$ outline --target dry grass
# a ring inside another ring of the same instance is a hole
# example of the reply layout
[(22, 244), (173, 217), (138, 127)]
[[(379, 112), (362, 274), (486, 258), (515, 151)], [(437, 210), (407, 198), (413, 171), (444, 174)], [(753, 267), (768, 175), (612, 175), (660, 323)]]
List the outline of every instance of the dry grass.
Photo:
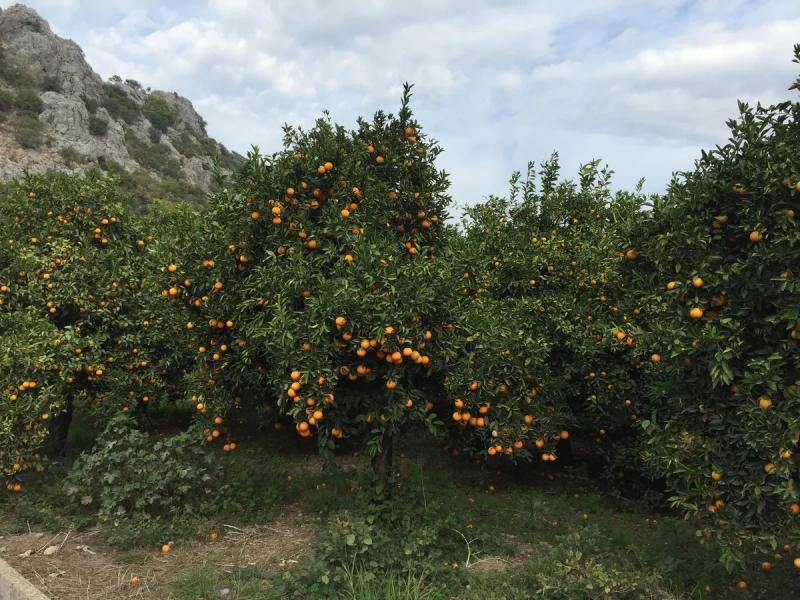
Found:
[[(171, 591), (179, 574), (191, 568), (207, 566), (231, 572), (237, 567), (252, 565), (263, 575), (292, 567), (309, 552), (313, 545), (313, 529), (305, 524), (302, 513), (291, 509), (269, 524), (243, 528), (225, 526), (217, 543), (195, 542), (176, 545), (168, 555), (161, 554), (158, 549), (144, 550), (139, 554), (125, 553), (103, 544), (97, 530), (43, 535), (36, 532), (0, 538), (0, 548), (4, 559), (53, 600), (98, 600), (138, 598), (166, 600), (174, 597)], [(48, 546), (56, 546), (60, 550), (48, 556), (43, 553)], [(130, 583), (133, 576), (141, 577), (141, 586), (134, 586)]]

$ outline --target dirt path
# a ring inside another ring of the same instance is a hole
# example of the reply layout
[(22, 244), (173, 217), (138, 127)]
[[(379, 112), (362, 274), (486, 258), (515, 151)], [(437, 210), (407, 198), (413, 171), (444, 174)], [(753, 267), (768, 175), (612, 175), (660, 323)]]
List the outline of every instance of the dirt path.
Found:
[[(290, 568), (313, 547), (313, 531), (299, 511), (287, 509), (282, 516), (268, 524), (246, 528), (226, 527), (217, 543), (185, 542), (175, 546), (168, 555), (144, 549), (124, 552), (104, 544), (97, 530), (51, 534), (37, 533), (0, 537), (0, 556), (53, 600), (101, 600), (134, 598), (167, 600), (176, 598), (172, 590), (178, 575), (188, 569), (209, 565), (216, 569), (232, 571), (237, 567), (252, 565), (263, 575)], [(139, 586), (132, 585), (131, 581), (136, 575), (142, 580)], [(57, 549), (51, 554), (44, 554), (47, 547)]]

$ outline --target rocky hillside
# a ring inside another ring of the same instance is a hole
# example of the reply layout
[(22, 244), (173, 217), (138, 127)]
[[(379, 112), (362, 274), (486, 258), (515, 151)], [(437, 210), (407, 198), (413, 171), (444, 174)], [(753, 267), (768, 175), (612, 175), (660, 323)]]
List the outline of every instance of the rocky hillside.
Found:
[(82, 172), (92, 169), (116, 172), (142, 205), (157, 196), (171, 201), (185, 199), (202, 203), (205, 194), (213, 186), (212, 167), (216, 160), (226, 171), (234, 168), (242, 158), (208, 136), (205, 122), (187, 99), (173, 92), (153, 91), (134, 81), (115, 76), (104, 82), (86, 61), (79, 45), (54, 34), (46, 21), (31, 8), (18, 4), (0, 12), (0, 183), (26, 172), (44, 172), (51, 169)]

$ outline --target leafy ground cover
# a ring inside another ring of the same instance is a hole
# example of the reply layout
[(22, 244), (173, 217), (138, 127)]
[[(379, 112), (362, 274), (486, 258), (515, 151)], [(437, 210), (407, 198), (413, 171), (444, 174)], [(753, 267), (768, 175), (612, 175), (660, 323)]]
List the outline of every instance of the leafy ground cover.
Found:
[[(438, 441), (421, 432), (397, 450), (390, 498), (376, 501), (374, 477), (365, 469), (366, 457), (343, 451), (327, 467), (312, 444), (285, 431), (243, 437), (240, 452), (215, 455), (220, 468), (213, 483), (220, 493), (213, 502), (203, 502), (161, 518), (96, 517), (66, 501), (57, 468), (49, 471), (35, 485), (35, 494), (3, 496), (0, 506), (0, 555), (55, 599), (88, 598), (262, 599), (283, 598), (459, 598), (614, 598), (793, 597), (800, 589), (792, 563), (792, 549), (761, 557), (769, 566), (756, 563), (731, 576), (721, 566), (718, 546), (695, 535), (694, 527), (674, 515), (657, 511), (645, 498), (624, 498), (586, 478), (586, 464), (579, 454), (572, 465), (541, 465), (482, 471), (440, 447)], [(78, 426), (71, 431), (71, 453), (91, 441), (91, 433)], [(58, 551), (45, 555), (51, 545)]]

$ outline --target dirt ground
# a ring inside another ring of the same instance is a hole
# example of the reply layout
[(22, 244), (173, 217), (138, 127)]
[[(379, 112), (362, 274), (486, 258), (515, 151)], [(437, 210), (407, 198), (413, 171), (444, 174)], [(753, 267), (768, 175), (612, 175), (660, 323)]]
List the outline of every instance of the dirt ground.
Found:
[[(96, 530), (45, 534), (34, 532), (28, 534), (0, 537), (0, 556), (53, 600), (101, 600), (134, 598), (168, 600), (176, 597), (170, 592), (178, 574), (186, 569), (211, 564), (217, 569), (229, 570), (253, 564), (263, 575), (290, 568), (312, 548), (313, 530), (305, 524), (302, 513), (295, 511), (285, 513), (271, 523), (239, 529), (228, 525), (217, 542), (197, 542), (177, 544), (169, 554), (143, 550), (130, 553), (120, 551), (102, 543)], [(141, 585), (133, 586), (130, 581), (135, 575), (141, 579)]]
[[(288, 507), (272, 522), (256, 526), (237, 528), (234, 523), (223, 527), (218, 542), (185, 541), (175, 545), (169, 554), (163, 554), (156, 548), (138, 548), (128, 551), (115, 548), (103, 542), (99, 530), (63, 531), (57, 534), (32, 531), (28, 534), (0, 536), (0, 557), (8, 563), (53, 600), (110, 600), (135, 598), (142, 600), (175, 600), (174, 584), (180, 576), (206, 565), (213, 569), (233, 572), (236, 567), (254, 566), (262, 576), (289, 569), (313, 551), (314, 535), (313, 521), (296, 507)], [(428, 439), (419, 442), (421, 449), (412, 444), (395, 457), (395, 467), (402, 471), (408, 469), (414, 464), (426, 464), (427, 468), (441, 467), (448, 460), (445, 452), (430, 452)], [(290, 448), (281, 456), (288, 473), (321, 472), (324, 465), (319, 455), (304, 448)], [(369, 463), (368, 457), (358, 453), (337, 455), (336, 464), (346, 470), (365, 468)], [(504, 559), (485, 558), (475, 564), (475, 570), (484, 572), (503, 571), (515, 565)], [(142, 579), (139, 586), (130, 585), (134, 575)]]

